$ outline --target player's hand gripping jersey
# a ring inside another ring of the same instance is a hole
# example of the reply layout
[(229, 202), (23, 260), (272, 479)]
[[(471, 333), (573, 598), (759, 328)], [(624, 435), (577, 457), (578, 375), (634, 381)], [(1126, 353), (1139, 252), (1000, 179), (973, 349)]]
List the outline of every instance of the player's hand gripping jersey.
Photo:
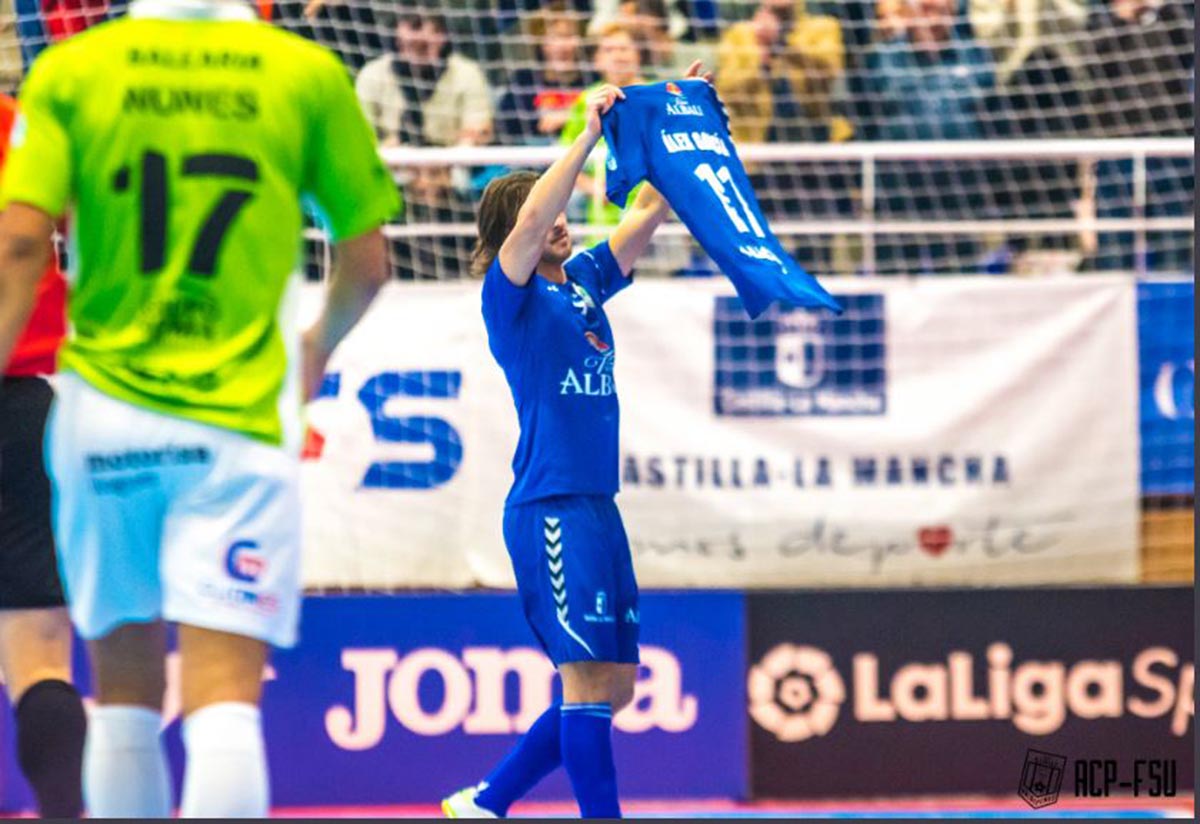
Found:
[(841, 307), (820, 284), (791, 258), (774, 236), (761, 212), (728, 131), (727, 116), (709, 83), (696, 79), (623, 88), (627, 98), (617, 102), (601, 121), (609, 152), (606, 182), (608, 199), (623, 204), (634, 186), (646, 178), (665, 196), (675, 212), (734, 285), (749, 315), (756, 318), (774, 302), (803, 307), (825, 307), (840, 313)]
[[(158, 412), (185, 417), (275, 443), (282, 441), (281, 403), (299, 343), (286, 290), (299, 263), (302, 217), (298, 194), (313, 197), (335, 242), (376, 228), (398, 209), (397, 193), (359, 108), (347, 71), (331, 52), (257, 20), (171, 20), (139, 15), (153, 3), (134, 5), (128, 18), (93, 29), (45, 51), (25, 81), (4, 184), (5, 200), (30, 204), (57, 218), (72, 209), (72, 272), (68, 308), (71, 333), (60, 355), (60, 369), (73, 372), (107, 395)], [(282, 414), (299, 417), (298, 397)]]

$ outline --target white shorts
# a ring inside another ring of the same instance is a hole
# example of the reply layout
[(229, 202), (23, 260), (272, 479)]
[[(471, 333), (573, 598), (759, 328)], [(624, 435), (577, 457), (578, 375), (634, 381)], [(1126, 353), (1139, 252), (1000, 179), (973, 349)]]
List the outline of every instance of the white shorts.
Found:
[(101, 393), (76, 376), (64, 373), (55, 380), (56, 396), (47, 424), (46, 461), (54, 492), (54, 531), (71, 618), (84, 639), (101, 638), (122, 624), (157, 619), (253, 637), (285, 648), (296, 644), (299, 615), (301, 542), (298, 455), (232, 432), (145, 410)]

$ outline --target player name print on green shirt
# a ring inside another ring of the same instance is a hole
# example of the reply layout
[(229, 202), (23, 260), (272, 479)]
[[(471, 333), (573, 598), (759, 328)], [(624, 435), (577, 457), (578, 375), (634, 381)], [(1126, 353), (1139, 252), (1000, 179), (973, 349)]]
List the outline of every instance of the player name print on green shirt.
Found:
[(301, 260), (302, 198), (314, 203), (334, 242), (358, 236), (391, 218), (399, 208), (398, 194), (358, 105), (347, 70), (330, 51), (257, 20), (167, 19), (131, 13), (130, 17), (94, 28), (43, 52), (26, 80), (3, 186), (4, 201), (30, 204), (57, 218), (69, 213), (73, 273), (68, 303), (71, 330), (59, 363), (107, 394), (139, 406), (233, 430), (274, 444), (283, 433), (281, 404), (294, 372), (298, 333), (287, 296)]

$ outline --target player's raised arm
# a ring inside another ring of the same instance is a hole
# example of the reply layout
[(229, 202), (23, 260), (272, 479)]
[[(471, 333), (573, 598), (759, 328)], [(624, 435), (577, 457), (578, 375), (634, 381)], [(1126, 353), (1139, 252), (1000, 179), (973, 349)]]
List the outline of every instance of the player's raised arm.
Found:
[[(647, 182), (640, 189), (632, 207), (627, 210), (610, 238), (610, 248), (619, 265), (622, 275), (627, 276), (631, 273), (637, 261), (649, 245), (654, 233), (670, 214), (670, 207), (665, 198)], [(705, 71), (700, 60), (692, 63), (685, 75), (685, 79), (700, 78), (712, 83), (712, 74)]]
[(514, 226), (499, 250), (498, 257), (502, 269), (510, 281), (519, 286), (524, 286), (531, 277), (544, 249), (546, 237), (559, 215), (563, 212), (572, 193), (576, 178), (583, 168), (588, 155), (601, 135), (600, 115), (608, 111), (617, 100), (624, 98), (624, 94), (617, 86), (605, 85), (591, 95), (587, 102), (587, 126), (571, 145), (566, 154), (547, 169), (533, 187), (518, 214)]
[(647, 248), (656, 230), (670, 214), (670, 206), (662, 195), (647, 182), (640, 189), (632, 207), (627, 210), (610, 238), (610, 248), (620, 268), (622, 275), (627, 276), (631, 273), (637, 261)]
[(0, 370), (8, 363), (17, 340), (25, 326), (34, 305), (37, 285), (50, 259), (53, 224), (49, 216), (40, 210), (22, 203), (15, 203), (6, 208), (0, 216)]

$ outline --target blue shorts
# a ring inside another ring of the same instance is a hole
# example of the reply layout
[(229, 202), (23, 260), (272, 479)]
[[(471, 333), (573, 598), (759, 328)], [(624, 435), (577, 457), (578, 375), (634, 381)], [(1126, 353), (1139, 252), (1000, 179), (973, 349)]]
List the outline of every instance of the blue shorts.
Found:
[(526, 618), (554, 665), (586, 661), (638, 663), (639, 618), (638, 591), (627, 537), (613, 498), (600, 496), (558, 496), (506, 507), (503, 528)]

